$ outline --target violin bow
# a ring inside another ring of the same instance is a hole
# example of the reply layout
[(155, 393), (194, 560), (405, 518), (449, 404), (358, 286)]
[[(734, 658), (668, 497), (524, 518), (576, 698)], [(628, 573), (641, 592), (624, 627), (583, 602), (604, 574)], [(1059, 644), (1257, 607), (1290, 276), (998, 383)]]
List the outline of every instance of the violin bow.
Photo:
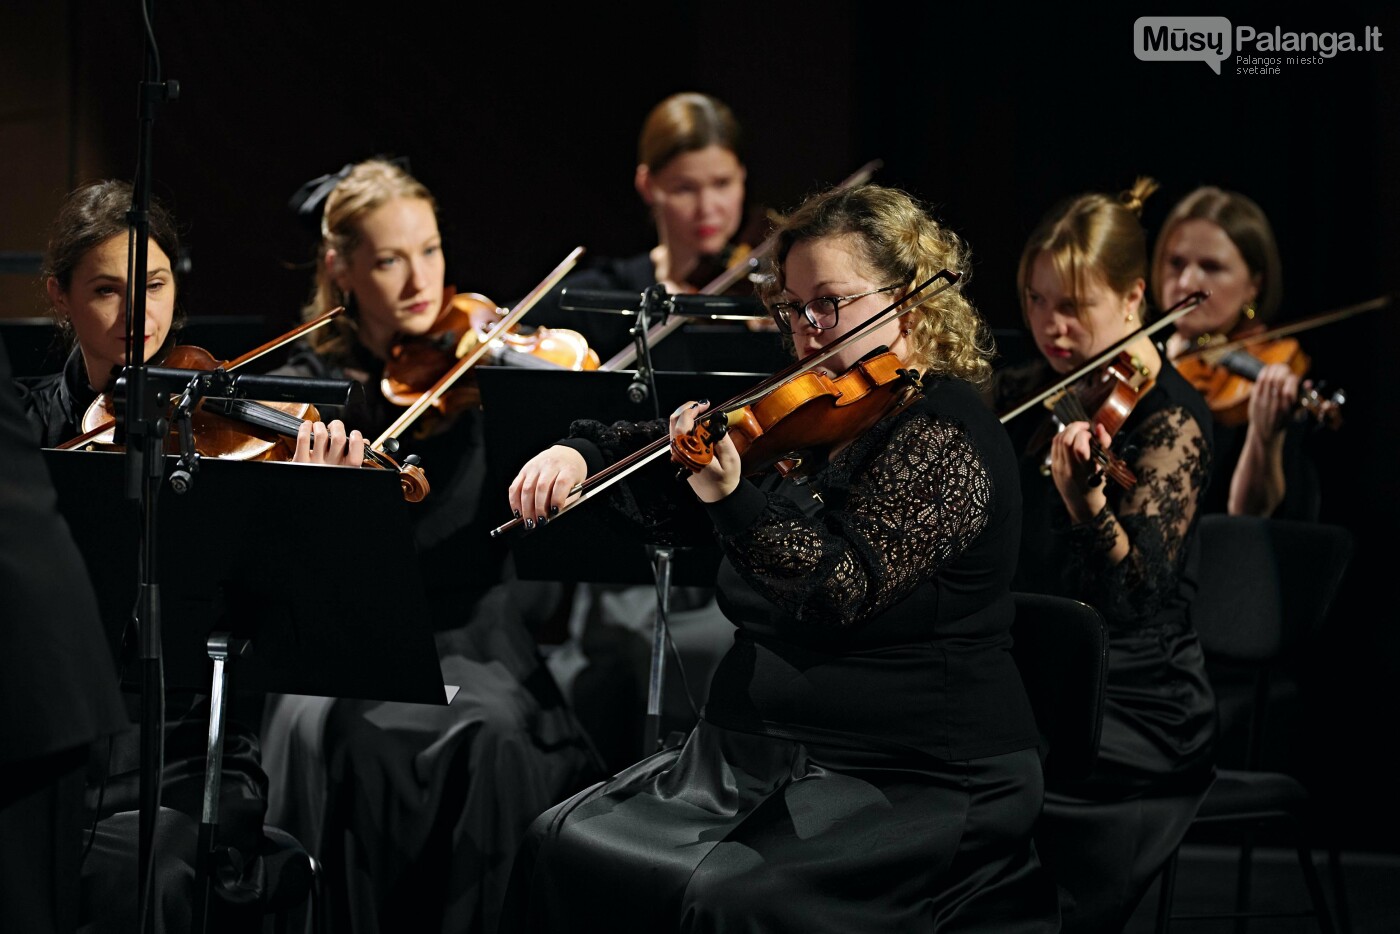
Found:
[[(317, 330), (345, 312), (344, 306), (339, 306), (318, 317), (297, 327), (277, 338), (222, 365), (226, 371), (232, 371), (272, 351), (282, 347), (313, 331)], [(56, 450), (67, 450), (76, 448), (101, 435), (115, 426), (115, 419), (110, 419), (90, 430), (57, 446)]]
[[(782, 384), (812, 370), (850, 344), (891, 318), (920, 306), (957, 284), (961, 277), (959, 273), (943, 269), (870, 318), (816, 353), (783, 369), (762, 381), (752, 389), (735, 397), (705, 414), (706, 419), (720, 417), (760, 399)], [(633, 473), (670, 449), (672, 439), (668, 435), (654, 441), (575, 485), (569, 492), (569, 496), (578, 498), (562, 507), (551, 520), (557, 519)], [(496, 537), (522, 525), (526, 521), (523, 517), (513, 519), (491, 531), (491, 536)], [(922, 294), (940, 279), (944, 284), (926, 294)], [(918, 301), (905, 305), (917, 297)]]
[(579, 245), (514, 307), (497, 322), (472, 351), (462, 357), (428, 390), (399, 416), (370, 446), (377, 451), (382, 451), (389, 440), (397, 437), (433, 405), (471, 368), (493, 349), (494, 336), (505, 334), (527, 314), (540, 299), (571, 271), (585, 250)]
[(1141, 338), (1153, 334), (1182, 317), (1208, 298), (1210, 293), (1206, 291), (1196, 291), (1185, 297), (1150, 325), (1143, 326), (1110, 345), (1107, 349), (1058, 382), (1033, 396), (999, 417), (1003, 424), (1054, 395), (1114, 358), (1129, 345)]
[(1346, 319), (1355, 315), (1390, 306), (1393, 296), (1385, 295), (1373, 299), (1280, 326), (1221, 344), (1206, 344), (1181, 353), (1177, 359), (1202, 357), (1213, 363), (1216, 356), (1257, 343), (1282, 337)]
[[(699, 290), (700, 295), (713, 295), (722, 293), (758, 267), (759, 261), (766, 257), (776, 247), (777, 233), (772, 233), (767, 237), (742, 261), (727, 269), (717, 277)], [(882, 160), (876, 159), (867, 163), (835, 186), (838, 191), (864, 185), (883, 164)], [(675, 316), (649, 329), (646, 337), (648, 347), (653, 347), (666, 337), (682, 327), (687, 319), (683, 316)], [(630, 344), (600, 366), (600, 370), (615, 370), (630, 366), (637, 360), (637, 349), (635, 344)]]

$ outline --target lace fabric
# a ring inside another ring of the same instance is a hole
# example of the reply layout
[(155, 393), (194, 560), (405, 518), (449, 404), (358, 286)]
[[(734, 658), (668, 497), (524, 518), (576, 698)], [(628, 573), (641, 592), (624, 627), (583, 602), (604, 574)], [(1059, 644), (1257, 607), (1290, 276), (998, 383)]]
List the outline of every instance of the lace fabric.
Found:
[[(1119, 627), (1147, 624), (1177, 590), (1185, 557), (1184, 545), (1193, 526), (1211, 471), (1211, 447), (1197, 421), (1183, 408), (1174, 405), (1151, 414), (1129, 437), (1122, 438), (1120, 452), (1139, 480), (1130, 492), (1110, 487), (1108, 504), (1090, 522), (1070, 527), (1071, 557), (1067, 567), (1068, 583), (1102, 611)], [(1120, 526), (1129, 540), (1129, 553), (1115, 565), (1108, 558)]]
[[(800, 622), (830, 627), (858, 624), (894, 604), (963, 552), (987, 525), (992, 511), (993, 489), (989, 472), (966, 430), (957, 422), (917, 408), (875, 426), (845, 450), (812, 480), (826, 506), (810, 517), (792, 499), (771, 490), (758, 520), (740, 533), (720, 536), (720, 543), (730, 561), (758, 592)], [(571, 434), (595, 442), (610, 460), (660, 435), (664, 422), (606, 425), (576, 422)], [(693, 497), (671, 495), (659, 502), (640, 484), (630, 483), (631, 488), (617, 503), (624, 513), (653, 529), (673, 524), (677, 499), (695, 503)]]

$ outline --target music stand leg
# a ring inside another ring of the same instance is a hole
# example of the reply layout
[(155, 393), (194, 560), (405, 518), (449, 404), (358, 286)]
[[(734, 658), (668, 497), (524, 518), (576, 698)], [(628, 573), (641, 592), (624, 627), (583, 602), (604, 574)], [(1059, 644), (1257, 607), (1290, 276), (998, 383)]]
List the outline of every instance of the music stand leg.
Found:
[(201, 934), (206, 931), (212, 854), (217, 830), (224, 736), (224, 721), (228, 678), (227, 663), (246, 650), (249, 640), (232, 638), (229, 632), (212, 632), (207, 641), (207, 652), (213, 663), (205, 780), (195, 866), (195, 890), (194, 931)]
[(669, 606), (670, 584), (673, 550), (668, 547), (657, 547), (654, 561), (657, 595), (657, 612), (653, 633), (648, 690), (648, 702), (643, 747), (643, 756), (650, 756), (659, 749), (662, 694)]

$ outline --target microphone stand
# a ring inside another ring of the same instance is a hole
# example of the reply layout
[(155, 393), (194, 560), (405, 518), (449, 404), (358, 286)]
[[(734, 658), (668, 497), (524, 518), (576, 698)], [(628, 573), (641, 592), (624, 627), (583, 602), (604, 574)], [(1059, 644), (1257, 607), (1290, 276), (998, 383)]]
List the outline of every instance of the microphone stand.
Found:
[(126, 367), (130, 384), (126, 425), (118, 424), (114, 440), (125, 443), (125, 496), (136, 503), (140, 514), (137, 599), (134, 614), (139, 639), (141, 714), (138, 852), (138, 910), (142, 934), (153, 929), (153, 837), (159, 808), (163, 750), (164, 702), (160, 615), (161, 609), (157, 572), (156, 509), (166, 425), (164, 395), (150, 388), (145, 373), (146, 272), (148, 260), (152, 130), (159, 103), (178, 99), (178, 82), (161, 80), (159, 55), (151, 23), (155, 0), (143, 0), (142, 17), (145, 34), (143, 78), (139, 86), (139, 122), (137, 172), (132, 186), (132, 207), (129, 213), (129, 251), (126, 300)]
[(671, 305), (667, 291), (661, 283), (655, 283), (642, 292), (632, 327), (629, 332), (633, 338), (637, 365), (633, 379), (627, 390), (629, 401), (639, 404), (651, 397), (655, 418), (661, 418), (654, 370), (651, 359), (648, 334), (652, 317), (660, 313), (660, 323), (664, 324), (669, 314)]

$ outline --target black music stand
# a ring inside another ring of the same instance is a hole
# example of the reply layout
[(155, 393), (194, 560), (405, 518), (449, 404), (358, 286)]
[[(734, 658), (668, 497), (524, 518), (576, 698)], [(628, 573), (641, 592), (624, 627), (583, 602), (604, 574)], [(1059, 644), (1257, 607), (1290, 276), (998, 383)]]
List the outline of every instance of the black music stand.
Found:
[[(672, 543), (647, 546), (617, 530), (606, 514), (606, 502), (588, 503), (533, 532), (511, 534), (510, 545), (517, 572), (522, 579), (654, 585), (657, 589), (657, 621), (653, 634), (643, 755), (655, 752), (660, 731), (660, 701), (664, 677), (664, 651), (671, 584), (713, 587), (720, 558), (719, 546), (710, 538), (679, 549)], [(508, 484), (527, 460), (567, 435), (571, 423), (579, 418), (605, 422), (649, 420), (655, 416), (652, 401), (630, 402), (628, 388), (635, 376), (629, 371), (572, 371), (480, 366), (476, 371), (483, 407), (485, 444), (492, 472)], [(750, 389), (764, 378), (762, 374), (734, 373), (655, 372), (660, 411), (666, 415), (688, 400), (707, 398), (718, 404)], [(506, 487), (502, 485), (499, 494), (504, 505)]]
[[(288, 693), (444, 705), (453, 689), (444, 687), (411, 537), (412, 504), (404, 502), (394, 471), (203, 459), (195, 486), (186, 495), (162, 489), (156, 531), (163, 546), (156, 578), (161, 589), (162, 641), (166, 689), (210, 693), (209, 739), (196, 880), (198, 930), (204, 928), (210, 850), (215, 842), (229, 663), (238, 657), (237, 690), (248, 693)], [(44, 455), (63, 511), (91, 575), (109, 640), (117, 651), (135, 603), (138, 515), (121, 494), (124, 479), (122, 454), (45, 450)], [(177, 460), (166, 456), (166, 477)]]

